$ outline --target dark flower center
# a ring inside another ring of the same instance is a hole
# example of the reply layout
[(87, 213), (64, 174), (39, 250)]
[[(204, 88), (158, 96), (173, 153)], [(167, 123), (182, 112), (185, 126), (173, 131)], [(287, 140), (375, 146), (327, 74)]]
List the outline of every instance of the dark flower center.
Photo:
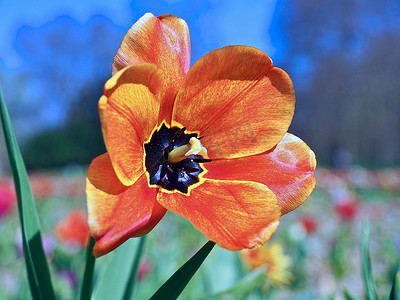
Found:
[(205, 170), (199, 165), (212, 160), (202, 157), (201, 152), (186, 157), (182, 155), (179, 159), (175, 159), (178, 153), (183, 151), (195, 141), (199, 144), (197, 134), (185, 134), (186, 127), (181, 128), (175, 127), (169, 128), (163, 123), (161, 128), (153, 133), (150, 141), (144, 145), (145, 149), (145, 165), (150, 178), (150, 184), (154, 184), (168, 190), (177, 190), (183, 193), (188, 193), (188, 187), (199, 182), (199, 175)]

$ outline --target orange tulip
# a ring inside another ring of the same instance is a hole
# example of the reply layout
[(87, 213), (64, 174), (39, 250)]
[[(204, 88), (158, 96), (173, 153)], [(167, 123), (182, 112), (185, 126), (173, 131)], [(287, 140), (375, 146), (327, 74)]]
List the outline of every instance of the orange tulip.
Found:
[(190, 67), (190, 46), (188, 28), (183, 20), (171, 15), (164, 15), (157, 18), (148, 13), (131, 27), (114, 58), (112, 78), (106, 82), (103, 96), (99, 99), (99, 110), (107, 153), (93, 159), (88, 171), (86, 192), (91, 233), (96, 241), (93, 252), (97, 257), (108, 253), (130, 238), (144, 235), (151, 231), (169, 210), (187, 219), (208, 238), (224, 248), (231, 250), (251, 248), (264, 244), (277, 228), (281, 215), (295, 209), (307, 199), (315, 186), (314, 171), (316, 164), (315, 155), (304, 142), (287, 132), (294, 113), (295, 98), (292, 82), (285, 72), (273, 66), (271, 59), (260, 50), (244, 46), (230, 46), (210, 52)]

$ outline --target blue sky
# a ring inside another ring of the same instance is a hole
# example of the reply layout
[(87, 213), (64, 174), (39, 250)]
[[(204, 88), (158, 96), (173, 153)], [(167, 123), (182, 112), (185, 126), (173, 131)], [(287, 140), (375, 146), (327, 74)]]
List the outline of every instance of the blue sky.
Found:
[[(59, 15), (67, 15), (83, 24), (89, 20), (91, 16), (99, 14), (108, 18), (116, 25), (128, 28), (142, 15), (148, 11), (156, 15), (167, 13), (171, 13), (183, 18), (187, 21), (189, 28), (194, 28), (198, 35), (191, 35), (192, 42), (204, 46), (198, 52), (204, 54), (216, 48), (232, 44), (242, 44), (257, 47), (273, 57), (275, 49), (271, 44), (268, 34), (269, 25), (275, 8), (276, 0), (259, 1), (253, 0), (248, 1), (234, 0), (227, 1), (211, 0), (194, 1), (174, 0), (160, 0), (156, 1), (146, 0), (121, 0), (117, 2), (106, 0), (78, 0), (62, 1), (40, 0), (36, 1), (22, 0), (0, 1), (0, 11), (4, 12), (0, 21), (0, 64), (7, 69), (19, 68), (24, 62), (15, 50), (13, 45), (17, 31), (22, 26), (40, 27), (53, 20)], [(193, 62), (199, 58), (195, 50)]]

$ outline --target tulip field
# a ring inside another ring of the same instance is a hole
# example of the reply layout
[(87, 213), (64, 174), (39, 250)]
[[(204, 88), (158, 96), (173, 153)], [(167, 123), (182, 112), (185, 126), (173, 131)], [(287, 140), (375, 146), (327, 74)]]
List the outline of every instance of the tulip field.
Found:
[[(214, 248), (179, 299), (362, 299), (366, 296), (362, 271), (362, 250), (363, 230), (368, 226), (370, 233), (369, 245), (373, 275), (379, 295), (385, 300), (389, 296), (394, 275), (398, 268), (400, 253), (399, 221), (400, 217), (400, 168), (369, 170), (355, 166), (345, 170), (340, 170), (318, 167), (316, 173), (317, 185), (309, 200), (296, 210), (284, 216), (278, 229), (270, 240), (256, 252), (231, 252), (218, 247)], [(35, 198), (42, 231), (44, 249), (50, 265), (54, 287), (58, 299), (77, 299), (85, 263), (85, 250), (89, 237), (89, 228), (86, 221), (85, 168), (75, 167), (57, 171), (30, 173), (30, 182)], [(186, 220), (169, 212), (159, 225), (143, 240), (143, 255), (138, 268), (133, 299), (148, 299), (166, 279), (206, 243), (207, 239)], [(4, 176), (0, 180), (0, 225), (2, 236), (0, 243), (0, 299), (28, 299), (30, 295), (23, 255), (21, 236), (12, 178)], [(133, 257), (139, 246), (140, 239), (131, 239), (113, 252), (97, 259), (95, 267), (93, 297), (102, 293), (114, 293), (113, 281), (125, 280), (123, 272), (112, 273), (108, 266), (118, 264), (122, 266), (128, 262), (118, 261), (118, 254), (123, 251), (131, 251)]]

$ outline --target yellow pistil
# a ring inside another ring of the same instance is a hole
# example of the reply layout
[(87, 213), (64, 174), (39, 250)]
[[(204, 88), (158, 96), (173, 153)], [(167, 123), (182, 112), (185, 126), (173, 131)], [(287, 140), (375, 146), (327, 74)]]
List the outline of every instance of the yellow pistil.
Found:
[(205, 158), (207, 158), (207, 152), (206, 148), (202, 146), (200, 140), (194, 137), (193, 137), (189, 139), (189, 144), (184, 145), (174, 149), (168, 154), (168, 161), (171, 163), (176, 163), (185, 159), (193, 155), (200, 155), (204, 157)]

